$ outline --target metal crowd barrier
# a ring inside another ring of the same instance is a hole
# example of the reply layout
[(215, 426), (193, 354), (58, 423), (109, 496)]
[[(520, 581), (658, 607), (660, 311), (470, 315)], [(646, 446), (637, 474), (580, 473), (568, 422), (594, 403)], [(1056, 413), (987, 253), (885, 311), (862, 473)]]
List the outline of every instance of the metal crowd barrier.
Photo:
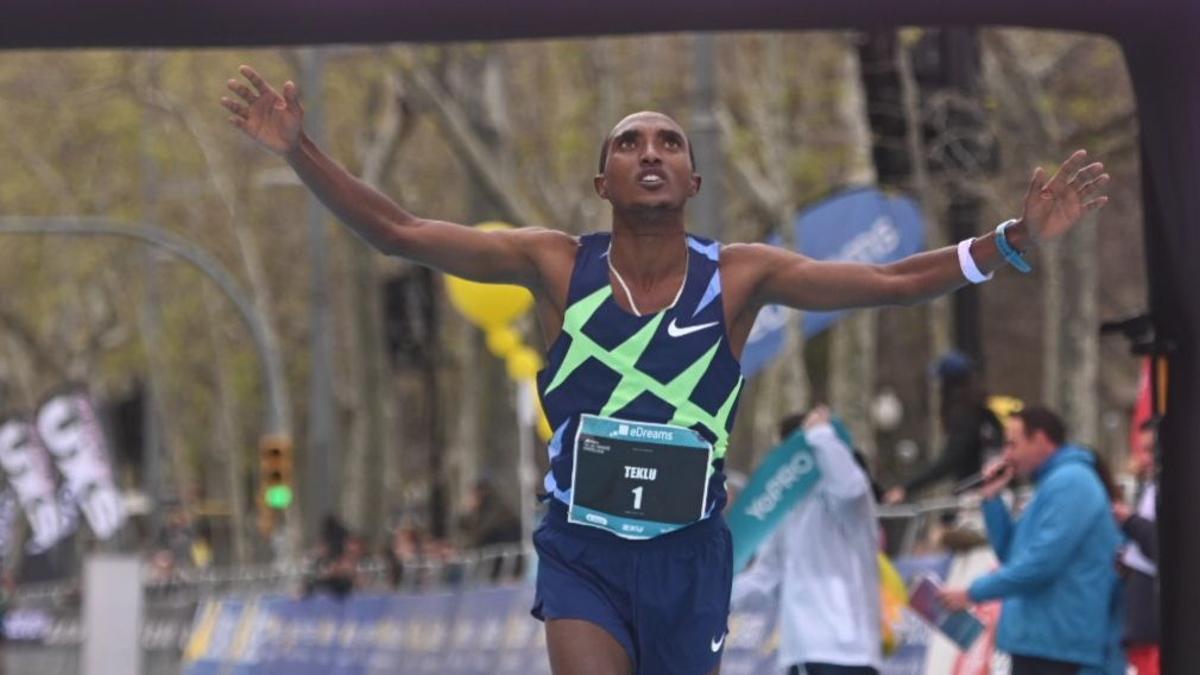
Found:
[[(208, 598), (226, 595), (248, 596), (275, 593), (300, 595), (313, 576), (313, 567), (306, 561), (288, 561), (272, 564), (181, 570), (177, 577), (166, 580), (153, 579), (148, 567), (144, 579), (144, 616), (141, 640), (143, 675), (177, 675), (198, 603)], [(5, 623), (11, 633), (0, 654), (0, 675), (78, 673), (83, 637), (79, 580), (20, 585), (11, 596)], [(490, 547), (466, 552), (444, 559), (404, 561), (394, 566), (379, 556), (365, 560), (356, 568), (357, 590), (383, 592), (414, 593), (456, 589), (463, 590), (505, 583), (524, 578), (532, 567), (533, 551), (529, 546), (514, 545)]]
[[(365, 589), (380, 590), (392, 588), (398, 592), (413, 592), (460, 586), (474, 587), (519, 579), (532, 573), (533, 549), (528, 545), (502, 545), (461, 552), (448, 558), (402, 561), (395, 568), (380, 556), (366, 558), (357, 568), (357, 576)], [(291, 560), (265, 564), (181, 570), (176, 577), (166, 580), (153, 580), (147, 568), (145, 584), (148, 601), (170, 598), (202, 598), (217, 594), (277, 592), (299, 592), (313, 570), (307, 561)], [(884, 523), (898, 525), (903, 533), (897, 548), (900, 555), (910, 552), (921, 531), (929, 525), (931, 518), (945, 513), (956, 512), (970, 520), (978, 517), (979, 499), (973, 496), (955, 497), (944, 496), (898, 505), (879, 505), (877, 514)], [(49, 604), (78, 601), (79, 593), (78, 580), (20, 585), (11, 597), (14, 604)], [(392, 574), (397, 576), (398, 583), (392, 584)]]
[[(276, 594), (301, 595), (314, 572), (309, 561), (287, 561), (270, 564), (183, 570), (173, 579), (153, 579), (148, 567), (144, 582), (146, 619), (142, 637), (143, 671), (146, 675), (177, 673), (196, 607), (204, 600), (218, 596)], [(25, 634), (9, 640), (3, 652), (4, 673), (77, 673), (82, 641), (79, 580), (18, 586), (10, 600), (10, 618), (16, 618), (12, 627)], [(467, 590), (508, 583), (532, 576), (535, 559), (531, 545), (508, 545), (463, 552), (450, 557), (390, 563), (381, 557), (366, 558), (356, 569), (356, 590), (408, 594), (452, 590)], [(983, 530), (978, 497), (937, 497), (903, 505), (879, 506), (878, 514), (894, 545), (888, 551), (895, 557), (911, 553), (922, 534), (942, 513), (958, 513), (957, 525)]]
[[(366, 558), (356, 567), (356, 574), (362, 588), (381, 590), (392, 588), (399, 592), (410, 592), (462, 586), (471, 587), (521, 579), (532, 566), (533, 550), (530, 546), (507, 545), (482, 548), (442, 559), (402, 561), (395, 567), (381, 557)], [(154, 580), (147, 568), (144, 585), (148, 602), (158, 599), (192, 597), (196, 599), (216, 594), (301, 591), (305, 581), (312, 577), (313, 570), (308, 561), (293, 561), (266, 564), (181, 570), (177, 576), (167, 580)], [(77, 602), (80, 595), (79, 580), (72, 580), (21, 585), (16, 588), (12, 597), (13, 604), (48, 604)], [(391, 575), (396, 572), (398, 583), (392, 584)]]

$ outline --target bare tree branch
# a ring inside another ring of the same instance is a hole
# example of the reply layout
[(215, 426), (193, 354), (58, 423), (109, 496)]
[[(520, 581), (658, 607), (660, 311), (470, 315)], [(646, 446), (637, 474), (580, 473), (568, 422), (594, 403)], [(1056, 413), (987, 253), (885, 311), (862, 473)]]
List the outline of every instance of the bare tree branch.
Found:
[(505, 217), (519, 225), (537, 225), (547, 222), (546, 218), (522, 196), (522, 192), (511, 176), (500, 170), (501, 163), (488, 150), (486, 145), (474, 130), (465, 111), (442, 85), (427, 65), (415, 61), (408, 72), (415, 91), (420, 97), (423, 103), (436, 113), (452, 145), (458, 152), (459, 158), (470, 165), (483, 180), (483, 186), (493, 200), (505, 213)]
[(716, 118), (721, 134), (722, 149), (729, 162), (728, 166), (731, 170), (728, 175), (735, 184), (739, 194), (744, 197), (761, 220), (771, 229), (779, 224), (781, 215), (788, 211), (792, 203), (784, 186), (761, 170), (749, 157), (734, 148), (734, 139), (737, 133), (737, 125), (729, 108), (722, 105), (716, 109)]
[(27, 354), (34, 363), (36, 370), (47, 374), (60, 381), (67, 379), (67, 368), (38, 337), (37, 332), (25, 319), (22, 315), (0, 300), (0, 327), (9, 334), (13, 341), (21, 345), (22, 350)]

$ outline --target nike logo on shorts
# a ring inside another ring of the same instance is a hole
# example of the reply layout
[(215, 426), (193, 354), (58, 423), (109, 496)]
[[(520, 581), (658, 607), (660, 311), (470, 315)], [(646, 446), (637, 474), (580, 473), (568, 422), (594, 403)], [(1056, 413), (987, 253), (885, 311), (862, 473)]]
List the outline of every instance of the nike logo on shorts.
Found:
[(718, 325), (716, 321), (684, 327), (677, 326), (676, 319), (673, 318), (667, 329), (668, 334), (672, 337), (681, 337)]
[(716, 653), (720, 651), (724, 643), (726, 637), (728, 632), (721, 634), (720, 639), (716, 639), (712, 640), (710, 645), (712, 653)]

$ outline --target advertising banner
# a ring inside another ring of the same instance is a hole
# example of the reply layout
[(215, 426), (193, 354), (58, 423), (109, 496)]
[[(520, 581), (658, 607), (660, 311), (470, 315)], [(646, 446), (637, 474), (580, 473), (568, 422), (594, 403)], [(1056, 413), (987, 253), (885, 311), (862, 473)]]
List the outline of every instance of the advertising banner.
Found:
[(36, 429), (63, 477), (67, 488), (74, 497), (86, 520), (98, 538), (108, 540), (124, 523), (125, 515), (120, 496), (113, 481), (110, 457), (105, 436), (99, 422), (91, 398), (81, 391), (68, 391), (52, 397), (43, 404), (36, 414)]
[[(361, 594), (338, 600), (325, 596), (302, 598), (280, 596), (232, 597), (204, 601), (196, 610), (191, 636), (184, 651), (183, 675), (380, 675), (432, 673), (462, 675), (550, 675), (543, 625), (529, 615), (534, 593), (531, 585), (513, 585), (419, 595)], [(775, 659), (779, 643), (776, 600), (758, 596), (732, 608), (721, 671), (725, 675), (777, 674)], [(898, 650), (884, 663), (883, 675), (923, 675), (931, 630), (918, 617), (908, 616), (900, 630)], [(946, 574), (951, 562), (948, 555), (926, 558), (895, 560), (895, 566), (907, 580), (924, 573)]]
[[(886, 194), (873, 187), (861, 187), (841, 191), (801, 211), (794, 222), (797, 251), (812, 259), (877, 264), (892, 262), (920, 251), (924, 245), (924, 221), (916, 202), (907, 196)], [(798, 314), (793, 310), (775, 304), (761, 309), (744, 347), (741, 359), (743, 376), (750, 377), (776, 358), (784, 343), (786, 325)], [(809, 339), (826, 329), (842, 317), (845, 312), (808, 312), (803, 319), (803, 335)], [(767, 244), (782, 245), (781, 237), (775, 236), (766, 240)]]
[[(904, 195), (889, 195), (873, 187), (866, 187), (842, 191), (801, 212), (795, 220), (796, 238), (799, 252), (816, 260), (881, 264), (896, 261), (920, 251), (924, 245), (924, 221), (916, 201)], [(843, 316), (845, 312), (810, 312), (804, 315), (803, 325), (805, 337), (812, 337), (829, 327)]]
[(31, 546), (39, 550), (47, 550), (64, 536), (64, 520), (60, 515), (56, 477), (51, 459), (32, 425), (24, 419), (13, 418), (0, 422), (0, 465), (29, 523), (31, 531)]

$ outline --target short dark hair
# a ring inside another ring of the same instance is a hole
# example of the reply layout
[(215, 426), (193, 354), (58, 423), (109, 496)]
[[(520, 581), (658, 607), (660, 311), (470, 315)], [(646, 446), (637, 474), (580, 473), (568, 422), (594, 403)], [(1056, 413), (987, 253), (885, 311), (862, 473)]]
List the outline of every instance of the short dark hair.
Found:
[[(598, 174), (603, 174), (605, 170), (610, 143), (613, 137), (611, 130), (604, 138), (600, 149), (598, 169)], [(684, 132), (683, 134), (686, 141), (691, 165), (694, 174), (696, 168), (696, 161), (690, 137)]]
[(1022, 421), (1026, 437), (1030, 437), (1037, 431), (1042, 431), (1055, 446), (1062, 446), (1066, 439), (1066, 426), (1059, 416), (1047, 408), (1040, 406), (1029, 406), (1013, 413), (1011, 416)]
[(778, 428), (778, 437), (781, 442), (789, 437), (801, 426), (807, 414), (807, 412), (789, 414), (780, 420)]

